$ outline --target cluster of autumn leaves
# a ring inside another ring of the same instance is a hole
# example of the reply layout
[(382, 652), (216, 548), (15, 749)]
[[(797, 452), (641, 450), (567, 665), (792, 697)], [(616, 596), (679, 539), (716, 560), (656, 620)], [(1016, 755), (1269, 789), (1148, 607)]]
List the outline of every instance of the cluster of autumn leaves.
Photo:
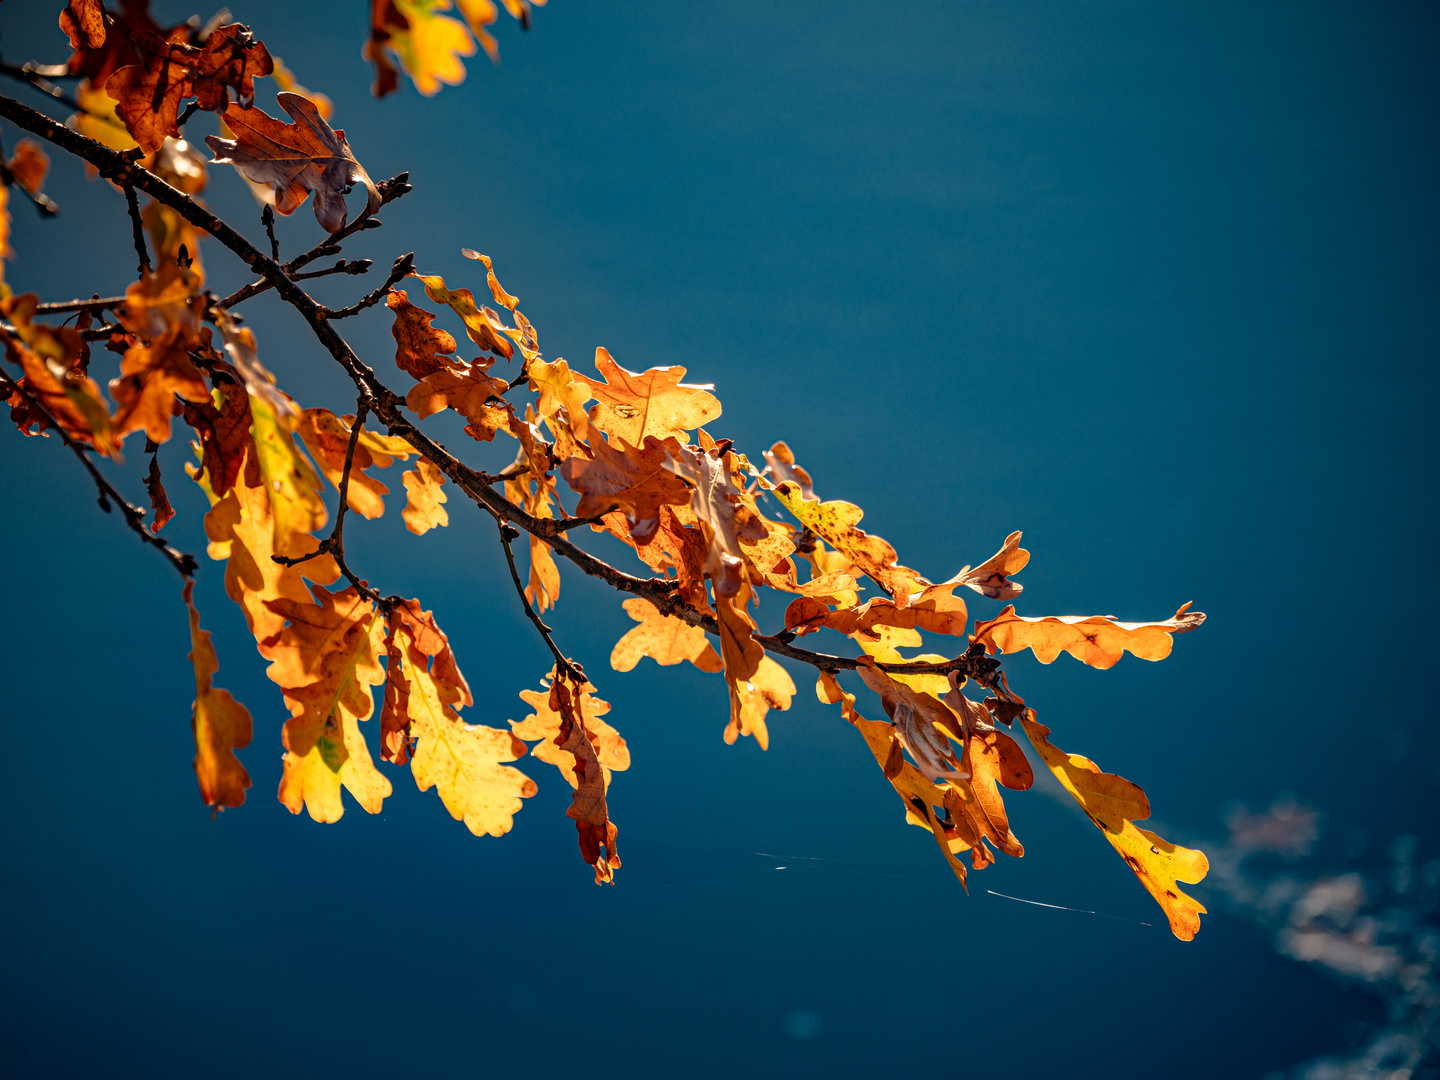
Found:
[[(768, 746), (767, 713), (790, 707), (796, 684), (765, 648), (826, 630), (850, 640), (861, 682), (881, 700), (886, 720), (867, 720), (819, 653), (816, 693), (859, 731), (911, 822), (927, 830), (962, 884), (966, 851), (975, 870), (1024, 850), (1009, 825), (1000, 789), (1026, 790), (1034, 774), (1011, 730), (1018, 724), (1035, 751), (1161, 904), (1177, 937), (1192, 938), (1204, 909), (1178, 886), (1204, 877), (1205, 857), (1136, 826), (1150, 811), (1140, 787), (1060, 748), (992, 663), (968, 682), (950, 659), (1031, 650), (1043, 664), (1066, 652), (1092, 667), (1109, 668), (1126, 652), (1156, 661), (1205, 617), (1182, 608), (1170, 620), (1128, 624), (1105, 617), (1022, 617), (1011, 606), (972, 627), (959, 587), (1005, 601), (1022, 593), (1014, 577), (1030, 559), (1014, 532), (993, 557), (937, 583), (900, 564), (893, 546), (859, 528), (863, 511), (846, 501), (824, 501), (784, 442), (765, 452), (763, 466), (707, 432), (722, 410), (711, 387), (687, 384), (679, 366), (630, 372), (598, 348), (594, 377), (542, 356), (536, 331), (483, 254), (466, 251), (483, 268), (491, 305), (436, 275), (412, 273), (425, 298), (454, 317), (477, 357), (462, 359), (459, 342), (401, 288), (386, 294), (405, 404), (420, 419), (454, 409), (476, 442), (513, 444), (513, 460), (499, 475), (515, 521), (541, 523), (574, 517), (628, 545), (659, 587), (623, 602), (635, 626), (614, 645), (611, 667), (628, 672), (644, 658), (722, 675), (730, 704), (725, 742), (748, 736)], [(416, 535), (448, 524), (444, 472), (405, 438), (368, 429), (361, 418), (295, 404), (260, 363), (254, 337), (205, 293), (196, 229), (175, 210), (153, 202), (142, 215), (154, 266), (130, 286), (102, 340), (121, 360), (107, 400), (89, 373), (92, 311), (71, 327), (43, 323), (35, 296), (5, 296), (0, 341), (19, 376), (1, 384), (22, 433), (58, 432), (94, 454), (117, 457), (127, 436), (143, 430), (151, 454), (180, 420), (192, 431), (197, 461), (188, 471), (210, 503), (204, 522), (211, 558), (225, 562), (225, 593), (238, 604), (289, 710), (280, 801), (323, 822), (342, 816), (341, 788), (374, 813), (391, 790), (362, 731), (382, 690), (377, 739), (382, 760), (409, 767), (421, 791), (434, 786), (450, 813), (476, 834), (503, 835), (536, 784), (512, 764), (528, 752), (567, 778), (582, 854), (603, 882), (620, 866), (607, 796), (612, 772), (628, 768), (630, 754), (577, 663), (558, 660), (538, 689), (520, 693), (533, 712), (504, 729), (465, 723), (460, 712), (474, 700), (444, 633), (418, 600), (381, 596), (360, 583), (331, 592), (343, 569), (317, 535), (327, 524), (326, 483), (363, 519), (381, 516), (389, 489), (375, 474), (405, 461), (403, 522)], [(110, 39), (143, 2), (106, 15), (101, 42), (86, 36), (87, 3), (66, 6), (75, 72), (109, 72), (111, 146), (126, 137), (147, 168), (190, 196), (204, 189), (208, 166), (174, 124), (186, 96), (220, 115), (234, 138), (206, 140), (283, 214), (315, 192), (317, 217), (333, 233), (345, 220), (344, 190), (356, 182), (376, 190), (313, 96), (284, 91), (279, 100), (297, 124), (288, 127), (252, 107), (253, 78), (275, 72), (268, 55), (243, 26), (219, 25), (189, 43), (134, 29), (129, 66)], [(186, 584), (197, 692), (193, 718), (199, 786), (207, 805), (238, 807), (251, 781), (236, 754), (253, 736), (250, 713), (211, 681), (219, 665)], [(555, 549), (572, 543), (538, 527), (530, 534), (526, 601), (544, 613), (561, 593)], [(763, 639), (752, 613), (764, 588), (791, 595), (778, 636)], [(172, 512), (153, 455), (148, 479), (158, 532)], [(186, 91), (173, 99), (150, 88), (159, 69)], [(947, 652), (924, 652), (926, 634), (955, 639)], [(426, 5), (376, 2), (406, 14)]]

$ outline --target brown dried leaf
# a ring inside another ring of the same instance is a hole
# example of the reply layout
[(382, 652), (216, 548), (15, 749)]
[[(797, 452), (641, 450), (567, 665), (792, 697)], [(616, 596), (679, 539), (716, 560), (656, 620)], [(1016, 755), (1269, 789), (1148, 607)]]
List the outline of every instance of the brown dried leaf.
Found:
[(155, 517), (149, 527), (153, 533), (158, 534), (168, 522), (174, 518), (175, 512), (169, 501), (167, 494), (163, 485), (157, 456), (152, 455), (145, 481), (147, 491)]
[(288, 216), (314, 191), (316, 220), (329, 232), (334, 233), (345, 225), (347, 211), (343, 194), (355, 184), (362, 184), (368, 192), (367, 212), (380, 208), (379, 191), (354, 156), (342, 130), (332, 129), (309, 100), (295, 93), (279, 92), (276, 101), (295, 122), (287, 126), (258, 109), (229, 105), (222, 119), (236, 135), (235, 141), (208, 136), (205, 142), (216, 155), (215, 162), (233, 164), (254, 182), (273, 185), (276, 195), (275, 211)]

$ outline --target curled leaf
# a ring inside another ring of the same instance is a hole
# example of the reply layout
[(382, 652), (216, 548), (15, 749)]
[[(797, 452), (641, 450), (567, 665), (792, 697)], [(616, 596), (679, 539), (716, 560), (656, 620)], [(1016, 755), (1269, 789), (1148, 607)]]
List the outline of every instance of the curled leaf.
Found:
[(183, 589), (183, 598), (188, 610), (192, 649), (189, 657), (195, 670), (197, 694), (192, 713), (192, 729), (196, 745), (195, 770), (203, 801), (207, 806), (235, 808), (242, 804), (252, 780), (233, 752), (250, 744), (253, 731), (252, 719), (247, 709), (228, 692), (213, 686), (212, 679), (219, 666), (209, 632), (201, 630), (198, 612), (193, 603), (193, 580), (187, 580)]
[(281, 91), (276, 100), (295, 123), (286, 125), (257, 109), (231, 104), (222, 119), (237, 137), (232, 141), (208, 135), (206, 142), (220, 163), (231, 163), (254, 182), (272, 185), (276, 193), (275, 211), (288, 216), (314, 191), (316, 220), (331, 234), (343, 227), (348, 213), (343, 196), (354, 184), (362, 184), (368, 192), (367, 212), (380, 208), (380, 193), (353, 154), (342, 130), (332, 129), (311, 101), (295, 93)]
[(1102, 616), (1052, 616), (1029, 618), (1016, 615), (1012, 604), (993, 619), (977, 624), (973, 638), (990, 652), (1014, 653), (1029, 648), (1041, 663), (1050, 664), (1063, 650), (1090, 666), (1107, 670), (1127, 651), (1145, 660), (1158, 661), (1170, 655), (1174, 635), (1189, 632), (1202, 624), (1206, 618), (1203, 613), (1187, 611), (1191, 605), (1187, 602), (1172, 619), (1151, 623), (1124, 623)]

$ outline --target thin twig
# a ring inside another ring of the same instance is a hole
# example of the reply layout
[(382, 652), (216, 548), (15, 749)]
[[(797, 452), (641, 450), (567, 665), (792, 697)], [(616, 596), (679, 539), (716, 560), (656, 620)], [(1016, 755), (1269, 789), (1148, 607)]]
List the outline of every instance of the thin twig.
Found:
[(124, 189), (127, 202), (127, 206), (132, 225), (132, 238), (139, 262), (138, 272), (142, 275), (152, 270), (145, 239), (143, 226), (136, 193), (134, 186), (126, 185)]
[(277, 262), (279, 261), (279, 245), (274, 233), (274, 214), (273, 207), (267, 203), (262, 212), (261, 219), (269, 239), (272, 259)]
[(71, 107), (89, 113), (73, 96), (47, 78), (45, 74), (60, 74), (57, 69), (29, 63), (18, 65), (0, 61), (0, 74), (15, 78), (34, 87), (50, 97)]
[(302, 272), (291, 275), (292, 279), (297, 281), (323, 277), (338, 274), (348, 274), (354, 276), (365, 274), (373, 265), (373, 261), (369, 259), (363, 259), (351, 262), (343, 258), (331, 267), (315, 271)]
[(344, 308), (336, 310), (321, 307), (322, 316), (329, 320), (343, 319), (356, 315), (374, 305), (389, 292), (390, 288), (413, 271), (414, 252), (410, 252), (397, 258), (385, 282), (356, 303)]
[[(319, 258), (340, 253), (342, 241), (357, 232), (373, 227), (379, 227), (380, 222), (367, 207), (360, 216), (310, 250), (284, 264), (279, 268), (288, 277), (294, 279), (298, 270)], [(275, 281), (262, 277), (219, 301), (214, 306), (227, 310), (273, 287)], [(408, 182), (408, 172), (404, 172), (376, 186), (381, 194), (381, 207), (414, 190)], [(232, 251), (240, 252), (232, 247)]]
[(510, 542), (521, 534), (507, 523), (496, 519), (508, 566), (514, 586), (521, 599), (528, 617), (538, 630), (555, 659), (557, 671), (565, 673), (582, 684), (584, 680), (583, 673), (578, 672), (554, 642), (551, 628), (543, 622), (535, 611), (521, 581)]
[(377, 592), (350, 570), (344, 558), (343, 526), (348, 504), (348, 492), (354, 456), (364, 421), (371, 407), (370, 397), (362, 393), (357, 405), (357, 412), (349, 438), (339, 491), (339, 502), (335, 524), (329, 537), (322, 541), (315, 551), (303, 556), (293, 558), (277, 555), (270, 556), (274, 562), (291, 567), (311, 560), (323, 554), (330, 554), (343, 574), (360, 593), (383, 607), (386, 603)]
[(36, 308), (36, 314), (53, 314), (110, 309), (116, 309), (124, 306), (127, 298), (123, 296), (104, 298), (100, 298), (98, 295), (89, 300), (76, 300), (63, 302), (39, 303)]
[(89, 473), (99, 492), (98, 503), (101, 509), (108, 513), (112, 502), (119, 507), (127, 526), (147, 544), (159, 550), (184, 578), (190, 579), (199, 567), (193, 556), (176, 550), (154, 535), (146, 531), (143, 525), (144, 510), (129, 503), (98, 470), (83, 447), (70, 437), (46, 407), (19, 382), (0, 371), (0, 386), (8, 396), (18, 393), (38, 415), (44, 418), (47, 424), (59, 434), (64, 444), (71, 449)]

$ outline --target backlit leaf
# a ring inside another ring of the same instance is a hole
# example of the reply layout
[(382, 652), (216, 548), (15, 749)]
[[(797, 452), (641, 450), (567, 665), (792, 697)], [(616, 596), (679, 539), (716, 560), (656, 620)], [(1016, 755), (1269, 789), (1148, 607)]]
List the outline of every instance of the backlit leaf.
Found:
[(1126, 651), (1146, 660), (1157, 661), (1170, 655), (1174, 635), (1191, 631), (1203, 623), (1205, 614), (1190, 611), (1188, 602), (1171, 619), (1153, 623), (1125, 623), (1101, 616), (1053, 616), (1029, 618), (1016, 615), (1013, 606), (1008, 606), (993, 619), (977, 624), (972, 640), (984, 645), (989, 653), (1011, 653), (1030, 648), (1041, 663), (1050, 664), (1063, 650), (1090, 666), (1103, 669), (1113, 666)]
[(407, 504), (401, 516), (408, 530), (417, 535), (421, 535), (433, 528), (449, 525), (449, 516), (443, 505), (448, 500), (442, 488), (445, 478), (440, 469), (428, 460), (419, 460), (414, 469), (406, 471), (401, 478), (407, 492)]
[(714, 673), (723, 670), (721, 659), (709, 643), (704, 630), (675, 617), (663, 615), (648, 600), (636, 597), (624, 601), (623, 608), (639, 624), (626, 633), (614, 646), (610, 659), (611, 667), (620, 672), (632, 671), (642, 657), (648, 656), (664, 667), (687, 660), (702, 671)]
[(1206, 913), (1205, 907), (1179, 889), (1178, 883), (1196, 884), (1209, 872), (1208, 860), (1202, 852), (1169, 843), (1157, 835), (1134, 825), (1134, 821), (1148, 818), (1151, 809), (1142, 789), (1121, 777), (1103, 772), (1089, 758), (1065, 753), (1049, 741), (1049, 729), (1034, 720), (1033, 710), (1019, 716), (1024, 730), (1045, 764), (1101, 831), (1164, 910), (1174, 935), (1182, 940), (1192, 940), (1200, 926), (1199, 915)]
[(718, 417), (721, 412), (720, 401), (708, 392), (714, 387), (682, 384), (686, 369), (678, 367), (653, 368), (641, 373), (630, 372), (619, 366), (604, 348), (596, 348), (595, 365), (604, 381), (597, 381), (577, 374), (576, 378), (583, 380), (598, 403), (590, 408), (590, 422), (608, 435), (617, 436), (633, 447), (643, 446), (647, 435), (662, 440), (685, 436)]
[(314, 821), (337, 822), (344, 812), (340, 794), (342, 784), (366, 811), (377, 814), (392, 789), (389, 781), (377, 771), (358, 724), (371, 716), (374, 706), (371, 688), (385, 683), (385, 672), (379, 661), (383, 651), (384, 623), (372, 604), (351, 588), (334, 594), (316, 585), (312, 591), (318, 603), (306, 604), (287, 599), (268, 600), (267, 606), (288, 625), (261, 644), (272, 662), (266, 674), (280, 686), (293, 716), (282, 729), (286, 751), (279, 800), (294, 814), (306, 808)]

